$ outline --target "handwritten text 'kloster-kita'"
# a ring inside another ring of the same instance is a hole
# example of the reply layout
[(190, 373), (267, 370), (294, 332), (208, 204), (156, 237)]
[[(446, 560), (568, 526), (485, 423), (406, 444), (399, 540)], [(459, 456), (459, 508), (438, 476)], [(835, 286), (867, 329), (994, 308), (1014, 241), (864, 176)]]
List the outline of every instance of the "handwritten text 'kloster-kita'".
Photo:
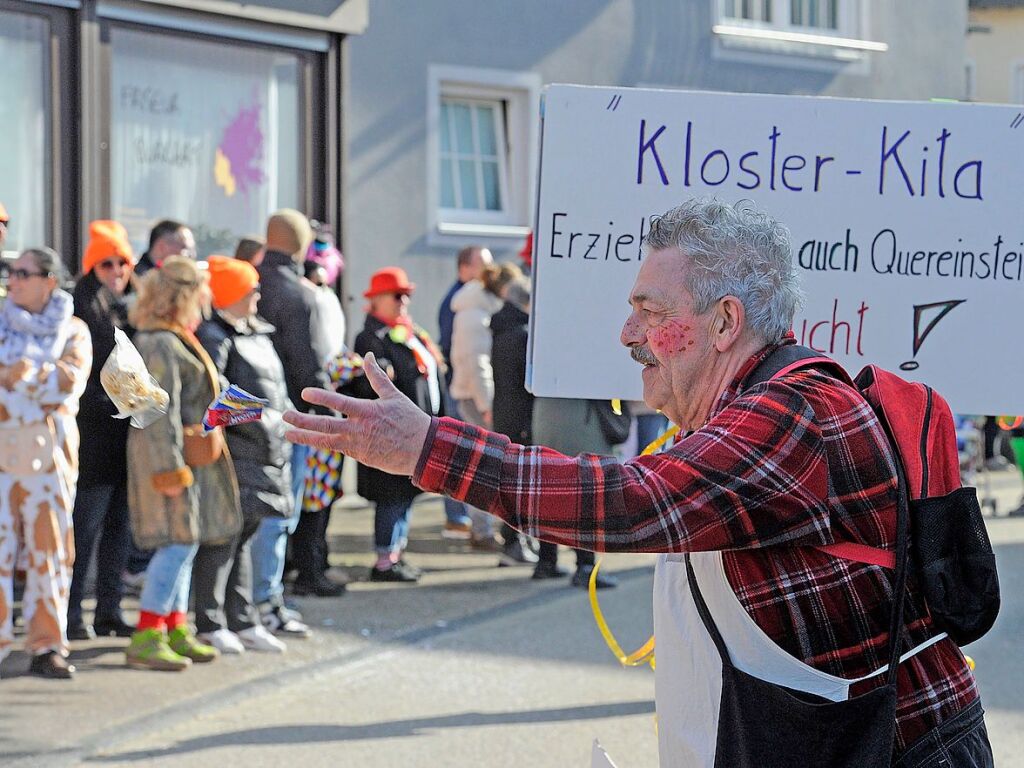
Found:
[(714, 131), (700, 132), (691, 119), (683, 126), (670, 126), (640, 119), (637, 149), (636, 184), (654, 183), (664, 185), (716, 187), (733, 185), (745, 191), (764, 190), (794, 192), (820, 192), (835, 178), (857, 178), (867, 174), (876, 177), (872, 185), (879, 195), (890, 194), (911, 197), (951, 197), (983, 201), (983, 160), (964, 158), (952, 132), (943, 126), (934, 136), (895, 126), (884, 125), (880, 128), (878, 152), (867, 168), (858, 163), (850, 168), (846, 161), (829, 154), (805, 154), (791, 150), (783, 131), (774, 125), (765, 134), (761, 146), (748, 146), (738, 150), (715, 147)]

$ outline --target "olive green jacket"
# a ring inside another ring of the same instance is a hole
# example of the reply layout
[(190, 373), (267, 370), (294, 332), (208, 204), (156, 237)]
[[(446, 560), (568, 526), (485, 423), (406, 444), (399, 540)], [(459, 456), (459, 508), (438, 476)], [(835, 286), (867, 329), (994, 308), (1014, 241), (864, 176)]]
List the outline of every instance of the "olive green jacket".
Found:
[[(129, 504), (133, 537), (141, 549), (154, 549), (173, 544), (226, 543), (238, 534), (242, 523), (238, 486), (232, 461), (226, 447), (218, 460), (206, 466), (188, 468), (183, 456), (184, 428), (200, 424), (206, 410), (220, 389), (219, 376), (208, 355), (192, 334), (182, 328), (170, 326), (140, 327), (133, 340), (149, 370), (169, 396), (167, 412), (144, 429), (131, 429), (127, 443)], [(181, 495), (173, 496), (162, 492), (169, 489), (182, 489)]]

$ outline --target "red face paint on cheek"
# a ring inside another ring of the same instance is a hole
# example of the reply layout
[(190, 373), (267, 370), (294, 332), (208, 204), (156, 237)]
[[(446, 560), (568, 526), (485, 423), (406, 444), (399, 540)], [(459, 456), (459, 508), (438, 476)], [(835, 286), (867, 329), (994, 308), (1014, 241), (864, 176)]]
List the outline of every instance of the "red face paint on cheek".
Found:
[(663, 359), (683, 352), (694, 345), (690, 326), (681, 321), (668, 320), (648, 332), (648, 341), (651, 349), (657, 357)]

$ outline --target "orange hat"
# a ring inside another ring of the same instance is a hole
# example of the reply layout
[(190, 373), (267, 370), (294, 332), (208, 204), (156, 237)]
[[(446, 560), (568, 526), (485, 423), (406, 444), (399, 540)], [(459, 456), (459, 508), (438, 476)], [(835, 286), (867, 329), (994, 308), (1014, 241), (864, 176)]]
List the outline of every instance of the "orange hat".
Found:
[(9, 220), (9, 216), (7, 211), (3, 203), (0, 203), (0, 222), (7, 223)]
[(414, 292), (416, 285), (409, 282), (406, 272), (398, 267), (386, 267), (374, 273), (371, 277), (369, 289), (363, 293), (365, 298), (371, 298), (378, 295), (389, 293), (397, 293), (410, 294)]
[(82, 261), (83, 273), (88, 274), (99, 263), (113, 256), (120, 256), (127, 260), (130, 264), (134, 263), (132, 251), (125, 228), (116, 221), (106, 220), (97, 220), (90, 223), (89, 232), (89, 240), (84, 253)]
[(207, 263), (211, 290), (213, 297), (213, 306), (217, 309), (222, 309), (236, 303), (245, 297), (259, 285), (259, 275), (257, 269), (248, 262), (221, 255), (212, 255), (207, 258)]

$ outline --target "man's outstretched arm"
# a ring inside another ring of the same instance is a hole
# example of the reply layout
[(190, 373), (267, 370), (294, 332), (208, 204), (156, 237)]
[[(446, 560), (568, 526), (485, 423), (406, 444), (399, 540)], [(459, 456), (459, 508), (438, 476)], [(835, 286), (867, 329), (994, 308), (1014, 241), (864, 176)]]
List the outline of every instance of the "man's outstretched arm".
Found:
[[(777, 387), (772, 396), (737, 403), (669, 452), (620, 463), (616, 458), (584, 454), (571, 458), (545, 448), (516, 445), (504, 437), (451, 419), (431, 419), (397, 391), (369, 355), (365, 372), (380, 400), (358, 400), (318, 390), (306, 390), (305, 399), (345, 414), (346, 419), (288, 413), (285, 420), (297, 427), (287, 434), (295, 442), (341, 451), (360, 461), (395, 474), (411, 476), (420, 488), (452, 496), (495, 514), (522, 531), (548, 541), (596, 551), (672, 552), (761, 547), (784, 543), (831, 544), (826, 504), (828, 481), (822, 441), (808, 405), (787, 387)], [(778, 427), (784, 415), (787, 427)]]

